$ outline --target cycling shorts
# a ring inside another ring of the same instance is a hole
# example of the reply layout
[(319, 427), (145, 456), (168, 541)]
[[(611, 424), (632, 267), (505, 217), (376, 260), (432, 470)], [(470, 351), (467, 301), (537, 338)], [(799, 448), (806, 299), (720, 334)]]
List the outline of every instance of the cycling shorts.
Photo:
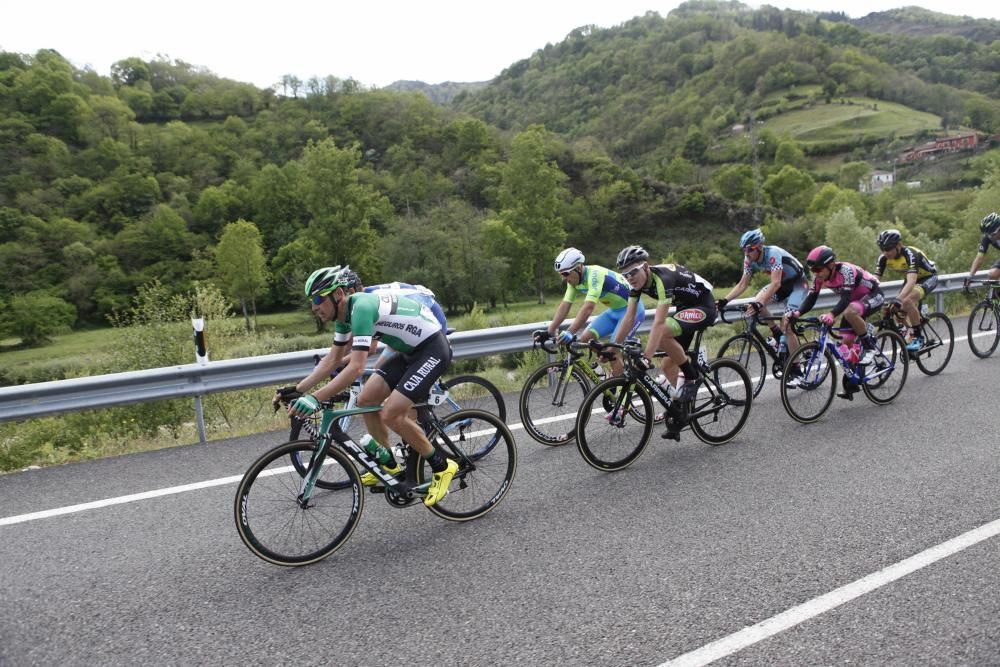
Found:
[[(595, 335), (598, 340), (609, 336), (617, 331), (628, 308), (620, 308), (618, 309), (607, 309), (590, 323), (587, 328), (590, 331)], [(625, 338), (633, 337), (645, 318), (644, 306), (640, 298), (637, 304), (636, 313), (633, 323)]]
[(922, 299), (935, 290), (939, 282), (938, 276), (936, 274), (927, 277), (916, 284), (915, 287), (918, 291), (919, 299)]
[(693, 339), (696, 332), (704, 330), (711, 326), (717, 318), (718, 314), (713, 296), (710, 291), (703, 299), (701, 303), (678, 310), (666, 319), (666, 324), (673, 334), (673, 338), (686, 350)]
[(398, 353), (373, 372), (382, 377), (390, 388), (402, 394), (415, 403), (426, 400), (432, 386), (444, 373), (450, 365), (452, 354), (451, 347), (444, 332), (440, 332), (426, 340), (411, 353)]

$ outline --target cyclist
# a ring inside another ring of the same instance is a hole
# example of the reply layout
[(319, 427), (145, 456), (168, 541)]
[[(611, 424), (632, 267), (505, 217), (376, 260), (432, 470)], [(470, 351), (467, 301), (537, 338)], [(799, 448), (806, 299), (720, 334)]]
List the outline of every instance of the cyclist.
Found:
[[(548, 327), (546, 334), (549, 338), (555, 337), (560, 325), (566, 318), (573, 304), (581, 293), (585, 295), (583, 304), (568, 328), (557, 336), (562, 344), (568, 344), (578, 338), (582, 342), (609, 336), (615, 333), (616, 343), (634, 335), (644, 318), (644, 309), (640, 301), (632, 326), (627, 329), (622, 328), (622, 321), (627, 309), (629, 293), (629, 286), (621, 275), (602, 266), (585, 264), (585, 256), (577, 248), (569, 247), (560, 252), (555, 259), (554, 266), (566, 284), (566, 291)], [(609, 352), (614, 375), (621, 375), (623, 362), (616, 356)], [(608, 308), (588, 325), (587, 321), (599, 301)]]
[[(305, 285), (305, 295), (310, 298), (314, 314), (325, 322), (335, 322), (335, 339), (330, 351), (310, 374), (294, 386), (281, 388), (278, 392), (290, 396), (306, 392), (336, 368), (352, 338), (351, 360), (343, 371), (314, 393), (299, 396), (289, 407), (289, 415), (304, 417), (318, 410), (321, 402), (347, 389), (364, 370), (369, 352), (376, 337), (398, 353), (373, 374), (363, 387), (359, 405), (385, 405), (381, 411), (363, 414), (367, 429), (377, 442), (388, 443), (388, 428), (397, 433), (428, 461), (433, 471), (431, 484), (424, 499), (425, 506), (433, 505), (447, 495), (450, 483), (458, 469), (458, 464), (432, 445), (419, 425), (408, 415), (414, 403), (425, 398), (431, 386), (446, 370), (451, 360), (451, 349), (440, 324), (427, 307), (410, 298), (385, 292), (347, 294), (347, 273), (338, 267), (325, 267), (312, 272)], [(377, 444), (374, 454), (380, 465), (392, 475), (400, 472), (400, 466), (389, 449)]]
[[(657, 303), (654, 319), (645, 350), (645, 361), (647, 368), (652, 367), (651, 360), (656, 351), (661, 350), (667, 353), (661, 368), (669, 382), (668, 393), (682, 401), (692, 401), (697, 393), (698, 370), (685, 353), (696, 332), (711, 326), (717, 315), (711, 284), (682, 265), (668, 264), (649, 266), (649, 253), (640, 246), (629, 246), (621, 250), (617, 258), (617, 267), (631, 287), (626, 314), (621, 325), (622, 329), (630, 329), (635, 319), (643, 293), (656, 299)], [(668, 420), (668, 437), (676, 437), (678, 426), (673, 420)], [(676, 309), (671, 317), (666, 316), (672, 304)]]
[(935, 289), (938, 283), (937, 267), (921, 250), (912, 246), (904, 246), (901, 241), (901, 232), (896, 229), (886, 229), (877, 236), (877, 243), (881, 253), (878, 258), (874, 274), (879, 280), (887, 269), (904, 274), (904, 284), (897, 297), (911, 327), (913, 332), (911, 341), (906, 345), (908, 351), (913, 352), (919, 351), (924, 345), (920, 314), (918, 308), (920, 301)]
[[(753, 272), (758, 271), (770, 274), (770, 282), (758, 291), (753, 302), (747, 305), (749, 310), (769, 314), (767, 304), (787, 299), (785, 311), (795, 310), (799, 307), (807, 292), (808, 286), (803, 266), (794, 256), (778, 246), (765, 245), (765, 236), (759, 228), (745, 232), (740, 239), (740, 246), (744, 255), (743, 274), (740, 280), (725, 297), (717, 301), (717, 307), (721, 310), (733, 299), (742, 295), (749, 285)], [(788, 347), (788, 352), (793, 353), (798, 347), (798, 339), (791, 330), (790, 324), (783, 321), (781, 326), (773, 322), (770, 327), (776, 343), (784, 334)]]
[[(987, 251), (991, 245), (1000, 250), (1000, 214), (993, 212), (984, 217), (980, 224), (980, 229), (983, 235), (980, 241), (977, 253), (972, 262), (969, 273), (963, 284), (963, 290), (968, 292), (972, 277), (976, 274), (983, 262)], [(992, 280), (1000, 279), (1000, 258), (989, 269), (988, 278)]]
[[(826, 287), (839, 295), (839, 300), (829, 312), (819, 316), (820, 321), (827, 326), (831, 326), (835, 318), (841, 315), (860, 338), (863, 352), (858, 364), (869, 364), (874, 360), (876, 344), (873, 335), (874, 327), (866, 323), (864, 318), (879, 310), (885, 301), (878, 279), (859, 266), (845, 262), (837, 262), (833, 249), (822, 244), (810, 251), (805, 261), (814, 277), (813, 285), (799, 308), (785, 314), (784, 322), (798, 317), (812, 309), (822, 288)], [(858, 392), (858, 387), (847, 383), (845, 376), (844, 391), (839, 396), (853, 401), (853, 393)]]

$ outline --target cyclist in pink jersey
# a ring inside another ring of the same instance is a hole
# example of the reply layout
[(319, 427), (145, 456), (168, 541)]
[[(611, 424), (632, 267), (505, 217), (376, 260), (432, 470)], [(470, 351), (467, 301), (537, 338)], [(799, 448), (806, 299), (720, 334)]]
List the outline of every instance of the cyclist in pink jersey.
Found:
[[(814, 248), (807, 256), (806, 263), (814, 278), (810, 289), (798, 310), (786, 314), (786, 319), (796, 318), (812, 309), (822, 288), (828, 288), (840, 297), (829, 313), (822, 314), (819, 319), (829, 327), (835, 318), (841, 315), (860, 339), (863, 351), (859, 364), (870, 364), (875, 355), (874, 327), (865, 322), (865, 318), (879, 310), (884, 303), (884, 297), (877, 278), (859, 266), (846, 262), (837, 262), (833, 249), (825, 245)], [(857, 387), (850, 387), (840, 396), (850, 399), (850, 394), (857, 391)]]

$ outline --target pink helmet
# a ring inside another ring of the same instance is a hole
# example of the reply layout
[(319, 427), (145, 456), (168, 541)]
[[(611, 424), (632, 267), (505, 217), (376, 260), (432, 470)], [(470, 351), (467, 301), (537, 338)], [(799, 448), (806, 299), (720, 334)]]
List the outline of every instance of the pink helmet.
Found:
[(810, 251), (806, 259), (807, 266), (811, 268), (818, 268), (823, 267), (836, 260), (833, 249), (825, 245), (821, 245)]

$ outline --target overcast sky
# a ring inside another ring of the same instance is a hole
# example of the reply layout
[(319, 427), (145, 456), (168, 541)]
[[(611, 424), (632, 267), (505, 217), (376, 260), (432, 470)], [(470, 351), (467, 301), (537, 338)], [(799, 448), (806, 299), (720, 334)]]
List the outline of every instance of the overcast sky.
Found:
[[(134, 55), (149, 60), (160, 54), (206, 68), (221, 76), (266, 87), (277, 83), (283, 74), (294, 74), (304, 81), (314, 75), (356, 79), (367, 85), (383, 86), (400, 79), (429, 82), (489, 80), (510, 65), (547, 44), (559, 42), (574, 28), (590, 24), (609, 28), (650, 10), (665, 15), (680, 3), (673, 0), (507, 0), (485, 3), (472, 0), (377, 1), (365, 0), (316, 2), (299, 0), (268, 1), (180, 0), (158, 3), (117, 0), (56, 0), (28, 2), (5, 2), (0, 17), (0, 50), (32, 54), (42, 48), (53, 48), (79, 67), (88, 66), (107, 77), (112, 63)], [(770, 3), (746, 3), (816, 11), (843, 11), (852, 17), (903, 6), (906, 1), (870, 0), (781, 0)], [(943, 13), (1000, 19), (1000, 3), (993, 0), (915, 0), (912, 4)]]

